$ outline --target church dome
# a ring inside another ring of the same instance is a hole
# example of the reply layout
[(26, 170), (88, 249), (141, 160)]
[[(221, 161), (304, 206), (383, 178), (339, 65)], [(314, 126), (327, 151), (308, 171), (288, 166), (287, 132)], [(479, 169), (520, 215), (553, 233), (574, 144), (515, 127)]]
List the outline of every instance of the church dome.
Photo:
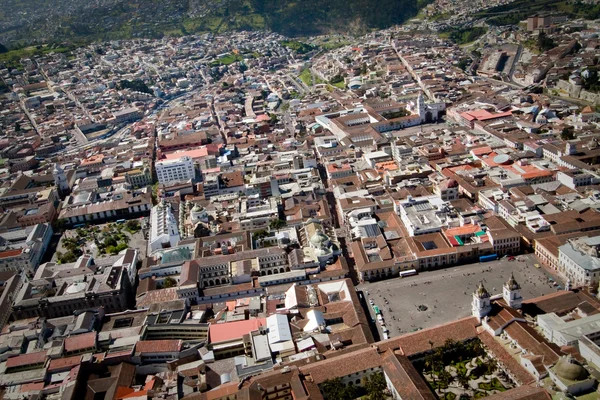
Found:
[(510, 290), (517, 290), (521, 289), (520, 285), (517, 283), (515, 279), (513, 274), (511, 272), (511, 276), (509, 279), (506, 283), (506, 287)]
[(480, 298), (489, 298), (490, 296), (489, 292), (487, 290), (484, 286), (482, 282), (480, 282), (478, 287), (475, 292), (476, 296)]
[(326, 245), (329, 241), (329, 240), (328, 236), (323, 233), (319, 231), (314, 234), (310, 239), (311, 244), (317, 248), (326, 247)]
[(569, 356), (561, 358), (556, 364), (554, 368), (554, 372), (561, 378), (572, 381), (581, 381), (587, 379), (589, 375), (588, 371), (576, 360)]

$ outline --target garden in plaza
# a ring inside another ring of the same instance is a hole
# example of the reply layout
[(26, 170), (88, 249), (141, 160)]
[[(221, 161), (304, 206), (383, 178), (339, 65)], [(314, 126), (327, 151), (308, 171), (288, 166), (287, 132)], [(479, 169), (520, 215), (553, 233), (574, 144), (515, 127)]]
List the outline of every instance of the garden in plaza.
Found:
[(495, 360), (487, 355), (480, 341), (476, 339), (463, 343), (449, 340), (441, 347), (434, 349), (431, 341), (432, 351), (424, 357), (412, 362), (435, 393), (440, 399), (457, 400), (477, 399), (508, 390), (515, 386), (506, 373), (499, 368)]
[(113, 223), (109, 223), (102, 226), (92, 226), (80, 227), (70, 231), (66, 231), (59, 244), (59, 249), (56, 254), (56, 261), (59, 263), (68, 263), (76, 261), (78, 257), (85, 253), (93, 254), (93, 256), (104, 255), (115, 255), (125, 249), (129, 248), (129, 243), (132, 235), (136, 234), (141, 228), (138, 220), (130, 220), (123, 224)]

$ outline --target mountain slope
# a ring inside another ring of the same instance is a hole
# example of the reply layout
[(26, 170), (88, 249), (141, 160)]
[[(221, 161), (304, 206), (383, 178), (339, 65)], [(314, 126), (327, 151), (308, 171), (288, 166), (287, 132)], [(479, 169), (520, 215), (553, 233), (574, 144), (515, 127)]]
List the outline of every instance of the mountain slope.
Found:
[(94, 0), (90, 1), (72, 0), (3, 0), (3, 6), (0, 12), (0, 42), (12, 47), (38, 42), (117, 39), (136, 37), (160, 37), (164, 35), (179, 35), (204, 32), (222, 32), (228, 30), (270, 29), (289, 36), (321, 34), (331, 32), (356, 32), (398, 24), (415, 15), (428, 0), (312, 0)]

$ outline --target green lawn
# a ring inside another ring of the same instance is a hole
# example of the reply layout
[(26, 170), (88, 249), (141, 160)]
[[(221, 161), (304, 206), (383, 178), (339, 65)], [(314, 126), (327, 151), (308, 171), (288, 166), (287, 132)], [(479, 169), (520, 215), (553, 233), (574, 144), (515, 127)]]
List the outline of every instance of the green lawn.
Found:
[(212, 66), (221, 65), (229, 65), (235, 62), (241, 61), (243, 60), (242, 56), (234, 54), (228, 54), (211, 63)]
[(324, 41), (324, 42), (320, 44), (320, 47), (326, 50), (332, 50), (349, 45), (350, 44), (352, 44), (350, 42), (344, 39), (338, 39), (336, 40), (332, 40)]
[(340, 89), (344, 90), (346, 87), (345, 82), (343, 81), (335, 83), (332, 84), (332, 85)]
[(491, 382), (485, 383), (479, 383), (479, 388), (488, 391), (494, 390), (502, 392), (506, 391), (506, 389), (498, 379), (494, 377)]
[(36, 47), (38, 46), (32, 46), (26, 47), (21, 49), (11, 50), (5, 53), (0, 53), (0, 63), (4, 63), (13, 64), (18, 63), (20, 59), (26, 58), (30, 58), (36, 56), (40, 56), (48, 54), (52, 52), (59, 53), (66, 53), (71, 51), (73, 49), (66, 47), (61, 46), (54, 48), (49, 47), (46, 45)]
[(302, 70), (299, 76), (299, 77), (305, 85), (310, 86), (314, 85), (313, 84), (312, 74), (311, 73), (309, 68), (306, 68)]

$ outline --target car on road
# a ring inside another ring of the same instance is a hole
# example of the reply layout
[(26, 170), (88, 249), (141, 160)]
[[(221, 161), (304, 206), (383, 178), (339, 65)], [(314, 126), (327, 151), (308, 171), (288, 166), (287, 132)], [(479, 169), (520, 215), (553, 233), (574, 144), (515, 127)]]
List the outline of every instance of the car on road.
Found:
[(369, 302), (372, 307), (374, 304), (375, 304), (373, 299), (369, 299)]

